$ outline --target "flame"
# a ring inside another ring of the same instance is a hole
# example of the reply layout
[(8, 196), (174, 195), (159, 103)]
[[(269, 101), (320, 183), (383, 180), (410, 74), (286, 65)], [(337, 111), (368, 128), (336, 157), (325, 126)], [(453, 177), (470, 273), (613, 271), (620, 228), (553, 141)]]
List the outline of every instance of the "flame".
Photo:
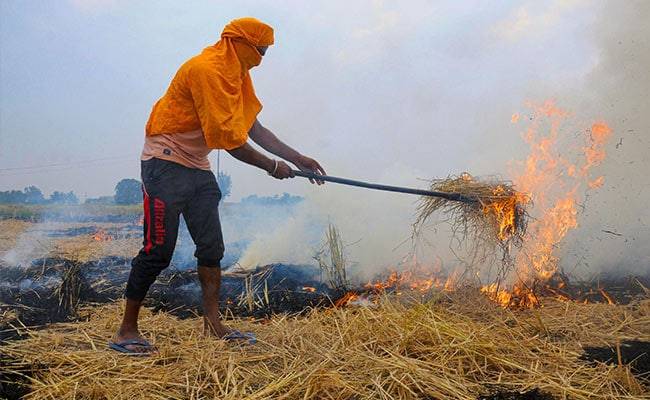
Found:
[(603, 297), (604, 298), (607, 300), (608, 304), (613, 305), (617, 303), (612, 299), (612, 298), (604, 289), (600, 288), (599, 291)]
[[(424, 294), (434, 289), (439, 289), (451, 291), (455, 289), (459, 276), (459, 271), (455, 271), (447, 277), (442, 267), (442, 260), (438, 259), (432, 264), (423, 264), (419, 263), (415, 254), (412, 254), (400, 262), (401, 271), (393, 270), (384, 278), (376, 280), (370, 280), (363, 286), (363, 290), (370, 292), (370, 296), (390, 291), (393, 294), (399, 296), (407, 291)], [(365, 298), (351, 300), (349, 301), (363, 302)]]
[(572, 300), (572, 297), (563, 293), (558, 289), (548, 285), (546, 285), (545, 290), (547, 292), (551, 294), (558, 300), (566, 302)]
[(511, 307), (528, 308), (533, 308), (540, 305), (540, 301), (533, 291), (526, 287), (520, 286), (518, 285), (514, 286), (512, 290), (502, 289), (496, 283), (495, 283), (481, 287), (480, 291), (493, 301), (505, 308)]
[(511, 123), (515, 124), (516, 123), (519, 121), (520, 117), (519, 113), (513, 113), (511, 117)]
[(428, 268), (417, 264), (411, 269), (399, 272), (395, 271), (390, 272), (387, 278), (383, 280), (369, 281), (364, 285), (364, 289), (381, 293), (389, 290), (394, 291), (398, 294), (401, 294), (400, 290), (407, 289), (424, 293), (434, 289), (442, 289), (446, 291), (454, 291), (458, 280), (458, 274), (456, 270), (446, 278), (441, 274), (441, 267), (437, 264)]
[(507, 195), (503, 186), (497, 186), (493, 192), (496, 197), (503, 196), (503, 197), (484, 205), (482, 210), (485, 216), (492, 215), (498, 224), (498, 230), (497, 235), (500, 240), (505, 241), (516, 232), (516, 229), (518, 204), (524, 204), (529, 201), (527, 197), (521, 194), (511, 195)]
[[(504, 242), (517, 232), (517, 222), (520, 211), (530, 200), (528, 196), (523, 193), (513, 192), (502, 185), (497, 185), (492, 191), (492, 198), (481, 204), (484, 216), (494, 221), (497, 228), (497, 235), (498, 239)], [(475, 179), (468, 172), (464, 172), (459, 176), (463, 181), (470, 182)]]
[(309, 292), (311, 293), (316, 292), (316, 288), (314, 287), (307, 286), (303, 286), (302, 289), (304, 291)]
[(601, 163), (606, 158), (606, 151), (603, 149), (604, 145), (611, 135), (612, 131), (605, 122), (597, 122), (592, 125), (591, 130), (591, 141), (590, 145), (584, 148), (585, 157), (586, 161), (581, 170), (582, 174), (586, 176), (590, 168)]
[(335, 307), (341, 307), (345, 306), (351, 302), (358, 299), (359, 297), (357, 293), (353, 292), (346, 292), (342, 297), (337, 300), (334, 304)]
[[(483, 287), (480, 291), (503, 307), (533, 307), (539, 305), (539, 301), (532, 288), (541, 287), (555, 275), (558, 267), (557, 250), (568, 232), (578, 226), (577, 205), (580, 199), (580, 188), (587, 187), (594, 189), (603, 186), (604, 176), (590, 180), (589, 171), (607, 157), (604, 147), (612, 132), (606, 123), (601, 121), (592, 124), (586, 139), (586, 144), (580, 147), (581, 153), (579, 162), (573, 162), (565, 155), (570, 147), (563, 143), (568, 139), (562, 136), (562, 126), (572, 114), (557, 107), (554, 102), (549, 101), (533, 107), (532, 123), (526, 130), (523, 137), (530, 147), (530, 153), (524, 162), (519, 164), (521, 173), (514, 174), (513, 183), (519, 192), (525, 193), (525, 197), (514, 199), (526, 203), (530, 201), (534, 204), (534, 216), (528, 226), (521, 251), (516, 254), (514, 262), (516, 281), (507, 288), (494, 283)], [(512, 233), (516, 219), (516, 209), (512, 204), (497, 202), (484, 209), (484, 213), (493, 213), (499, 222), (499, 238), (506, 238)], [(514, 123), (519, 120), (518, 113), (510, 120)], [(544, 125), (548, 123), (548, 130), (543, 130)], [(612, 300), (603, 294), (604, 299)]]
[(92, 237), (96, 241), (102, 242), (103, 241), (110, 241), (114, 238), (103, 229), (98, 229)]
[(599, 176), (599, 177), (593, 180), (588, 183), (589, 188), (594, 189), (602, 187), (604, 183), (604, 176)]
[(459, 275), (458, 270), (454, 270), (449, 276), (446, 280), (442, 286), (443, 290), (449, 292), (455, 291), (457, 286), (457, 283), (459, 279)]

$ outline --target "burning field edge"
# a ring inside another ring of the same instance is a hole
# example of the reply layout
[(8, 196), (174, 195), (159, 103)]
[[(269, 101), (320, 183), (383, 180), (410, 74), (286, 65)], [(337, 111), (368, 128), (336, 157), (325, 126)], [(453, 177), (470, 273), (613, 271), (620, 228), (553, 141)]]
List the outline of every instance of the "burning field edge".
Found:
[[(647, 343), (650, 339), (650, 300), (640, 300), (627, 305), (581, 304), (550, 299), (543, 308), (523, 310), (503, 309), (475, 292), (459, 291), (452, 293), (441, 292), (426, 301), (398, 299), (395, 295), (382, 295), (375, 307), (352, 307), (313, 309), (303, 316), (277, 315), (260, 319), (232, 317), (228, 324), (237, 329), (257, 332), (258, 344), (250, 346), (233, 344), (203, 335), (199, 318), (178, 319), (167, 312), (145, 312), (141, 324), (145, 336), (157, 346), (159, 353), (151, 357), (131, 358), (109, 351), (106, 344), (118, 324), (123, 302), (83, 308), (79, 312), (83, 322), (54, 324), (43, 330), (22, 329), (26, 340), (8, 342), (0, 350), (4, 363), (1, 371), (5, 380), (23, 376), (31, 392), (25, 397), (31, 399), (60, 398), (148, 398), (182, 399), (195, 398), (249, 399), (282, 398), (362, 399), (375, 398), (412, 399), (455, 398), (462, 399), (493, 398), (494, 393), (535, 393), (553, 398), (590, 399), (647, 399), (650, 376), (641, 363), (644, 357), (620, 350), (623, 343)], [(585, 355), (585, 348), (618, 348), (618, 357), (608, 363)]]

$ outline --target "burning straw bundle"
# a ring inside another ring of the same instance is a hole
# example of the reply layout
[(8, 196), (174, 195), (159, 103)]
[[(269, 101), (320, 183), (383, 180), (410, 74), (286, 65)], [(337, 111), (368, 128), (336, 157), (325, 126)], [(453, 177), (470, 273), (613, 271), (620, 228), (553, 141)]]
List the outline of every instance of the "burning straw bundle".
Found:
[(456, 238), (473, 240), (477, 246), (499, 246), (507, 252), (511, 244), (521, 246), (526, 229), (526, 214), (525, 207), (529, 200), (527, 196), (516, 191), (510, 182), (495, 179), (487, 180), (480, 180), (467, 173), (463, 173), (459, 176), (451, 176), (445, 179), (435, 179), (430, 182), (430, 191), (450, 193), (462, 195), (467, 201), (450, 201), (444, 198), (423, 196), (420, 200), (417, 217), (414, 226), (414, 237), (419, 235), (423, 227), (434, 212), (442, 213), (446, 221), (450, 223)]

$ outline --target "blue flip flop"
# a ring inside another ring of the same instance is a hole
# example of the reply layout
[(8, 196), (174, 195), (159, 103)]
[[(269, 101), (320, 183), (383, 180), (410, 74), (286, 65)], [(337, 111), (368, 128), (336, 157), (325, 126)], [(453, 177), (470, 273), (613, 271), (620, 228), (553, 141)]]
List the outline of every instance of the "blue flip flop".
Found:
[(257, 343), (256, 335), (252, 332), (242, 332), (237, 330), (234, 330), (221, 338), (226, 341), (233, 342), (247, 341), (250, 346)]
[[(134, 356), (148, 356), (152, 353), (154, 348), (147, 340), (141, 339), (130, 339), (118, 342), (108, 341), (109, 348), (122, 353)], [(139, 352), (130, 349), (125, 346), (135, 345), (144, 347), (153, 350), (151, 351), (143, 352)]]

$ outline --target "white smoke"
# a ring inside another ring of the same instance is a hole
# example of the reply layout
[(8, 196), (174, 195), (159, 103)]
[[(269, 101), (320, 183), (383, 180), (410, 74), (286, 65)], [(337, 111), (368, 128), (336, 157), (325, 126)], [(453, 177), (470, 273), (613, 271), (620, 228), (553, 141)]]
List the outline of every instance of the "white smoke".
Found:
[[(470, 39), (466, 50), (481, 52), (506, 52), (510, 47), (521, 56), (521, 67), (535, 63), (535, 74), (482, 76), (479, 63), (474, 84), (459, 86), (457, 95), (447, 92), (436, 82), (445, 75), (427, 74), (392, 64), (393, 70), (378, 68), (386, 74), (378, 86), (370, 87), (366, 76), (355, 82), (357, 90), (368, 90), (386, 102), (370, 99), (363, 115), (354, 115), (366, 124), (370, 135), (341, 127), (347, 135), (328, 139), (341, 148), (326, 163), (330, 173), (398, 185), (422, 187), (423, 183), (415, 178), (442, 177), (467, 170), (475, 175), (507, 174), (509, 161), (525, 159), (528, 149), (520, 134), (521, 124), (514, 126), (510, 123), (510, 114), (523, 110), (527, 101), (541, 102), (552, 97), (559, 106), (572, 112), (573, 127), (588, 127), (594, 121), (605, 120), (615, 132), (608, 145), (606, 162), (594, 169), (594, 176), (605, 175), (605, 187), (585, 193), (577, 228), (566, 237), (559, 250), (561, 266), (566, 270), (587, 275), (603, 271), (647, 272), (650, 265), (650, 244), (649, 214), (644, 204), (650, 196), (650, 138), (650, 103), (646, 100), (650, 89), (650, 24), (650, 3), (642, 1), (598, 3), (556, 1), (548, 4), (527, 2), (490, 29), (493, 44)], [(399, 245), (409, 238), (416, 199), (406, 195), (379, 193), (329, 184), (324, 188), (315, 188), (308, 194), (306, 203), (292, 219), (269, 234), (260, 233), (241, 261), (249, 265), (299, 257), (306, 262), (310, 259), (302, 238), (314, 236), (302, 234), (301, 228), (311, 226), (305, 219), (331, 222), (338, 226), (346, 243), (359, 242), (346, 248), (350, 259), (359, 263), (366, 272), (397, 264), (409, 249)], [(582, 70), (569, 65), (570, 75), (563, 70), (563, 53), (556, 53), (552, 41), (539, 40), (530, 51), (519, 50), (537, 37), (561, 30), (569, 32), (566, 40), (586, 41), (578, 44), (591, 50)], [(342, 68), (365, 64), (367, 59), (350, 62), (350, 57), (381, 58), (383, 52), (404, 55), (414, 48), (396, 49), (389, 42), (383, 47), (374, 45), (357, 54), (345, 52), (354, 44), (348, 44), (341, 50)], [(428, 258), (435, 254), (453, 263), (449, 248), (449, 232), (442, 224), (438, 232), (430, 232)], [(382, 19), (381, 32), (403, 37), (399, 15), (391, 14)], [(409, 53), (409, 66), (431, 66), (431, 51)], [(441, 54), (469, 60), (459, 47), (446, 47)], [(594, 20), (580, 19), (587, 5), (597, 9)], [(301, 74), (315, 73), (309, 79), (318, 82), (323, 76), (321, 69), (308, 69)], [(339, 117), (348, 122), (352, 116), (337, 108)], [(567, 127), (561, 134), (569, 138), (578, 134)], [(448, 98), (447, 102), (436, 101), (433, 90)], [(324, 124), (330, 130), (340, 126), (331, 121)], [(357, 166), (352, 163), (360, 157), (367, 160)], [(493, 93), (486, 90), (487, 86), (500, 89)], [(299, 117), (290, 121), (299, 125), (303, 122)], [(359, 41), (369, 39), (359, 33)]]
[(35, 258), (48, 256), (53, 247), (53, 239), (49, 236), (49, 232), (53, 229), (55, 223), (49, 222), (44, 222), (31, 225), (23, 232), (19, 236), (16, 241), (15, 245), (0, 256), (3, 262), (9, 265), (26, 267), (31, 265), (31, 263)]
[(320, 232), (317, 228), (320, 224), (319, 215), (313, 215), (307, 207), (301, 205), (296, 208), (295, 214), (282, 221), (277, 225), (265, 224), (260, 224), (248, 232), (251, 237), (252, 242), (246, 249), (237, 263), (240, 268), (250, 269), (260, 265), (265, 265), (278, 262), (298, 264), (312, 264), (312, 258), (316, 251), (314, 245), (320, 238)]
[[(244, 269), (275, 262), (291, 262), (305, 264), (314, 264), (313, 258), (324, 241), (324, 228), (331, 223), (340, 231), (345, 246), (346, 258), (351, 266), (356, 266), (355, 270), (356, 276), (365, 279), (372, 277), (388, 268), (395, 268), (411, 251), (411, 223), (414, 217), (417, 196), (376, 191), (331, 183), (327, 183), (325, 187), (314, 187), (308, 194), (304, 202), (297, 208), (296, 213), (278, 226), (273, 228), (259, 231), (238, 262)], [(378, 179), (382, 183), (411, 187), (420, 187), (424, 184), (418, 177), (427, 177), (424, 173), (408, 169), (402, 165), (396, 165)], [(434, 246), (438, 252), (442, 251), (446, 254), (445, 248), (447, 243), (443, 242), (443, 246)], [(430, 248), (425, 251), (423, 256), (434, 259)], [(349, 177), (353, 177), (351, 170)]]
[(647, 202), (650, 196), (650, 104), (648, 100), (650, 59), (650, 2), (637, 0), (622, 2), (605, 2), (593, 27), (593, 37), (599, 51), (598, 63), (579, 86), (566, 95), (571, 106), (592, 117), (606, 121), (614, 131), (612, 140), (608, 143), (606, 160), (595, 172), (605, 176), (605, 185), (600, 189), (590, 193), (584, 204), (585, 209), (579, 220), (579, 226), (566, 244), (565, 264), (569, 267), (578, 263), (587, 274), (603, 271), (624, 273), (633, 272), (647, 274), (650, 270), (650, 214), (647, 210)]

